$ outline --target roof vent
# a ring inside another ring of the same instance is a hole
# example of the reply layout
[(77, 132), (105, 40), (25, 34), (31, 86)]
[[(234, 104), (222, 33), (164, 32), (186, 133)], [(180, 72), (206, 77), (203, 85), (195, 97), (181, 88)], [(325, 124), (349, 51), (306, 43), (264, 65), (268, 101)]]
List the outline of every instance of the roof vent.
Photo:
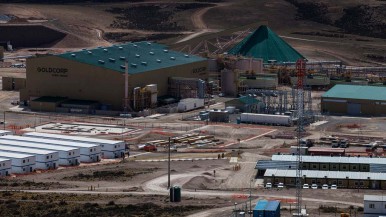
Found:
[(111, 62), (115, 62), (115, 59), (113, 58), (109, 58), (110, 63)]
[(120, 46), (120, 47), (117, 48), (120, 50), (122, 50), (124, 48)]
[(154, 55), (154, 52), (149, 52), (150, 55)]
[(131, 63), (131, 67), (136, 68), (137, 66), (137, 64), (133, 63)]
[(74, 53), (70, 55), (73, 57), (76, 57), (76, 54)]
[(138, 47), (138, 45), (134, 44), (133, 45), (134, 47)]
[(108, 50), (107, 49), (103, 49), (104, 52), (108, 52)]
[(166, 49), (162, 50), (166, 53), (170, 52)]
[(136, 54), (135, 57), (138, 58), (141, 56), (138, 54)]
[(159, 63), (163, 62), (159, 59), (155, 60)]
[(189, 58), (189, 55), (187, 54), (183, 55), (187, 58)]
[(121, 70), (122, 69), (125, 69), (126, 68), (125, 65), (120, 65)]
[(86, 52), (90, 55), (92, 54), (92, 51), (90, 51)]
[(151, 45), (153, 43), (147, 42), (147, 45)]
[(141, 66), (142, 65), (146, 66), (147, 64), (147, 62), (141, 62)]
[(98, 63), (103, 64), (106, 62), (102, 60), (98, 60)]
[(125, 60), (126, 58), (127, 57), (121, 56), (120, 55), (120, 60)]
[(172, 56), (171, 58), (170, 56), (170, 60), (175, 60), (176, 58)]

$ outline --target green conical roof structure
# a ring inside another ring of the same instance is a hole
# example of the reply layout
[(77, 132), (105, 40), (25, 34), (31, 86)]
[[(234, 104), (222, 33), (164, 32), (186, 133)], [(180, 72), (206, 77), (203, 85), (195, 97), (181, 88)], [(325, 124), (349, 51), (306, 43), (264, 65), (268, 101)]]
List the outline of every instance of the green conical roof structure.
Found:
[(274, 60), (279, 63), (288, 62), (296, 62), (300, 58), (305, 59), (303, 55), (302, 55), (297, 51), (270, 29), (266, 26), (262, 25), (255, 31), (240, 42), (227, 52), (228, 54), (239, 55), (247, 57), (259, 58), (263, 59), (266, 64), (270, 60)]

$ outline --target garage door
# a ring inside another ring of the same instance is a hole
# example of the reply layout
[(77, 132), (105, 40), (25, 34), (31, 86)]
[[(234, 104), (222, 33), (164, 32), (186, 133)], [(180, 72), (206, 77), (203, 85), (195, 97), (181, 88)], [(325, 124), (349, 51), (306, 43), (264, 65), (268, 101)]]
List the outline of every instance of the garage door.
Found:
[(361, 104), (352, 103), (348, 103), (347, 109), (347, 113), (350, 115), (360, 115), (361, 113)]

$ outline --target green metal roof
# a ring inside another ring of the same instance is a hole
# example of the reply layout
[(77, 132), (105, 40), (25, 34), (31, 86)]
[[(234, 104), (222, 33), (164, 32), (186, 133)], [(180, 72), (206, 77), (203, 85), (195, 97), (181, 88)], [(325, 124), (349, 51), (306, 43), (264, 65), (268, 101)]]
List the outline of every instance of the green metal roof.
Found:
[(80, 51), (64, 53), (56, 56), (67, 59), (95, 66), (109, 69), (124, 73), (125, 71), (125, 62), (127, 59), (129, 66), (129, 74), (135, 74), (165, 68), (207, 60), (204, 58), (170, 50), (164, 45), (148, 42), (136, 42), (134, 43), (129, 43), (107, 47), (100, 47), (93, 49), (84, 49)]
[(245, 104), (255, 104), (259, 103), (259, 99), (258, 101), (256, 98), (248, 96), (241, 96), (243, 97), (239, 97), (238, 100)]
[(266, 26), (262, 25), (255, 31), (240, 42), (227, 52), (230, 54), (246, 56), (247, 57), (262, 58), (266, 64), (270, 60), (275, 60), (280, 63), (285, 62), (295, 62), (299, 59), (305, 59), (303, 55), (302, 55), (297, 51), (270, 29)]
[(335, 98), (356, 99), (373, 100), (377, 100), (386, 101), (386, 87), (369, 86), (351, 85), (342, 85), (338, 84), (322, 95), (323, 98)]

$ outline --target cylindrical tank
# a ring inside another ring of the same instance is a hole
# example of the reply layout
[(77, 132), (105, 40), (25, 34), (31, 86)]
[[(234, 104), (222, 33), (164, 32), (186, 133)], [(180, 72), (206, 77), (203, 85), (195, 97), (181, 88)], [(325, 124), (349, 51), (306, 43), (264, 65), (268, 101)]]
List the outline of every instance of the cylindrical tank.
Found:
[(169, 190), (170, 200), (170, 202), (175, 202), (174, 193), (175, 195), (174, 191), (175, 193), (174, 188), (175, 187), (171, 187)]
[(178, 186), (174, 186), (174, 202), (181, 202), (181, 188)]

